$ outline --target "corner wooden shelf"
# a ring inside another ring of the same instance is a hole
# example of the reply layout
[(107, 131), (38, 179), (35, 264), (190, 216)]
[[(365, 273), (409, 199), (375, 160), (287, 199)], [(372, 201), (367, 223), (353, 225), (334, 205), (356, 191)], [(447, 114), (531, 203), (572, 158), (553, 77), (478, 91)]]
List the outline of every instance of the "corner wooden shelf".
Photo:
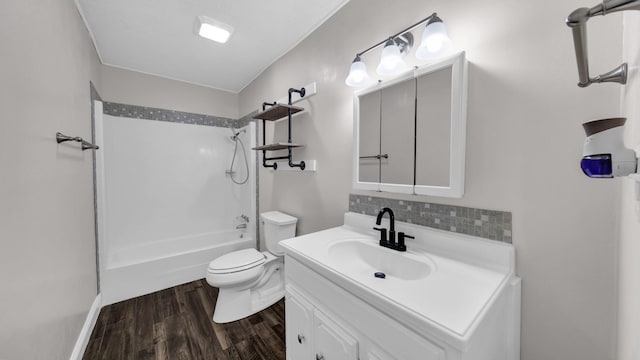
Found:
[(253, 116), (254, 119), (258, 119), (270, 121), (275, 121), (283, 118), (289, 116), (289, 109), (291, 109), (291, 115), (296, 113), (304, 110), (305, 109), (300, 107), (284, 104), (277, 104), (264, 111), (261, 112)]
[(303, 145), (292, 143), (286, 143), (280, 142), (278, 143), (270, 144), (259, 146), (252, 148), (252, 150), (258, 150), (273, 151), (286, 149), (291, 148), (299, 147), (303, 147)]

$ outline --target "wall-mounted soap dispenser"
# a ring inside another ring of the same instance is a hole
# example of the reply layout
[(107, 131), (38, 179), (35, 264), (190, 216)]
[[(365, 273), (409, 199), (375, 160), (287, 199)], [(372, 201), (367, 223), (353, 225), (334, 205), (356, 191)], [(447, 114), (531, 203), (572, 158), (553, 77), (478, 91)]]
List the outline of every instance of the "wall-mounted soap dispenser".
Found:
[(583, 151), (583, 157), (581, 161), (581, 168), (586, 175), (593, 178), (609, 178), (632, 175), (637, 179), (637, 167), (638, 161), (636, 151), (625, 147), (623, 139), (623, 134), (626, 118), (610, 118), (592, 121), (583, 124), (587, 137), (585, 140)]

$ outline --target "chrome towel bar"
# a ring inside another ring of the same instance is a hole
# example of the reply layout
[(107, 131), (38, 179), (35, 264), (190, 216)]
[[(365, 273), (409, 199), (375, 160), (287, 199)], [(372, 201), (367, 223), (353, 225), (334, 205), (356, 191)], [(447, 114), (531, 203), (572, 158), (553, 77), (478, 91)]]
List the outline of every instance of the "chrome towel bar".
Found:
[(57, 131), (56, 136), (56, 140), (58, 144), (63, 142), (72, 141), (79, 142), (83, 145), (81, 145), (83, 151), (89, 149), (99, 150), (99, 146), (95, 145), (84, 140), (80, 137), (73, 137), (65, 135)]
[(616, 82), (622, 84), (626, 84), (628, 63), (624, 63), (616, 68), (606, 73), (599, 75), (594, 78), (590, 78), (589, 74), (586, 29), (586, 23), (589, 18), (600, 15), (605, 15), (609, 13), (627, 10), (640, 10), (640, 0), (603, 0), (600, 4), (596, 5), (591, 8), (579, 8), (573, 11), (566, 19), (566, 23), (572, 30), (575, 50), (579, 77), (578, 87), (586, 87), (593, 83), (610, 82)]

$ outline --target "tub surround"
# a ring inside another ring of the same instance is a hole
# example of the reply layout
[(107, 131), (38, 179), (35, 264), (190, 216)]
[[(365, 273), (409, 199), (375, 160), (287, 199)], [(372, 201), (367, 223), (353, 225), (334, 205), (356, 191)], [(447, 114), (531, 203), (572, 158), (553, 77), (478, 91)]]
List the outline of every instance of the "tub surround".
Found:
[(512, 214), (508, 212), (465, 207), (424, 202), (392, 199), (363, 195), (349, 194), (349, 211), (367, 215), (375, 216), (381, 208), (388, 207), (393, 209), (397, 220), (447, 231), (480, 237), (507, 243), (512, 243)]
[[(92, 123), (94, 123), (93, 116), (93, 100), (103, 101), (103, 112), (105, 114), (120, 117), (170, 122), (196, 125), (222, 127), (233, 127), (237, 129), (247, 126), (252, 122), (257, 123), (253, 117), (258, 111), (253, 111), (248, 114), (237, 119), (194, 113), (151, 107), (104, 101), (103, 100), (91, 83), (92, 113)], [(259, 171), (260, 165), (258, 159), (258, 151), (252, 154), (255, 158), (255, 165), (254, 169), (256, 185), (256, 204), (255, 219), (259, 218)], [(256, 247), (259, 248), (260, 240), (260, 232), (256, 230)], [(259, 132), (256, 132), (255, 139), (256, 143), (258, 143)], [(92, 141), (95, 143), (95, 134)]]
[[(223, 128), (235, 124), (234, 120), (174, 111), (120, 104), (96, 102), (96, 137), (102, 149), (97, 153), (98, 221), (101, 290), (104, 305), (203, 277), (208, 263), (213, 259), (232, 251), (256, 246), (257, 219), (251, 216), (256, 208), (253, 198), (255, 183), (253, 179), (245, 185), (232, 184), (225, 172), (228, 168), (234, 148), (230, 130)], [(241, 135), (245, 147), (250, 147), (255, 137), (255, 126), (250, 122)], [(244, 230), (234, 230), (234, 223), (241, 214), (249, 215), (251, 228)], [(253, 169), (252, 157), (248, 157), (250, 173)], [(193, 163), (185, 162), (190, 157), (196, 157)], [(218, 203), (225, 203), (222, 209)]]
[[(373, 272), (362, 271), (367, 265), (358, 268), (357, 264), (363, 262), (361, 252), (355, 252), (351, 264), (338, 263), (330, 248), (344, 242), (362, 241), (377, 246), (378, 233), (372, 229), (375, 223), (375, 217), (347, 212), (343, 226), (283, 241), (281, 245), (286, 251), (287, 313), (291, 303), (293, 314), (310, 311), (313, 324), (326, 323), (329, 317), (336, 327), (351, 335), (352, 341), (344, 340), (347, 348), (355, 343), (356, 352), (362, 359), (387, 358), (410, 359), (519, 359), (520, 301), (520, 280), (515, 274), (515, 251), (512, 245), (396, 221), (396, 229), (415, 236), (415, 240), (407, 240), (407, 254), (400, 255), (423, 260), (431, 270), (417, 279), (387, 276), (386, 280), (373, 276)], [(303, 323), (295, 323), (297, 315), (292, 315), (291, 324), (287, 318), (287, 346), (299, 356), (310, 350), (304, 346), (304, 342), (290, 341), (290, 332), (305, 331)], [(394, 264), (382, 261), (376, 264), (388, 273), (393, 273)], [(322, 350), (323, 340), (311, 346), (317, 355)], [(307, 330), (307, 337), (320, 336), (317, 327), (315, 332)], [(378, 247), (381, 251), (395, 254), (394, 250)], [(320, 320), (316, 320), (316, 313), (320, 313)], [(308, 305), (296, 308), (301, 303)], [(349, 335), (338, 338), (349, 339)]]

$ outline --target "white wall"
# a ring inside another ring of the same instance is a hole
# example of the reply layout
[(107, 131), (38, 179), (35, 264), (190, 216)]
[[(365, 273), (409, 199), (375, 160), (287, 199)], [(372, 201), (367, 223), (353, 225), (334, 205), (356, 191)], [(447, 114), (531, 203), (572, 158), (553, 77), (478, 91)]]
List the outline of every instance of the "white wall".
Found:
[[(343, 212), (348, 209), (348, 194), (351, 190), (352, 114), (352, 91), (343, 82), (355, 54), (435, 11), (445, 20), (457, 50), (466, 50), (470, 62), (466, 183), (465, 197), (458, 199), (370, 194), (513, 212), (513, 239), (517, 249), (518, 273), (523, 277), (522, 360), (561, 359), (614, 359), (616, 324), (617, 221), (615, 217), (618, 181), (600, 181), (589, 179), (580, 172), (579, 163), (584, 136), (581, 123), (598, 118), (619, 115), (620, 84), (603, 84), (579, 89), (571, 32), (563, 20), (575, 8), (593, 5), (580, 0), (510, 1), (506, 0), (462, 1), (417, 1), (353, 0), (307, 39), (268, 69), (240, 94), (240, 115), (256, 109), (262, 102), (284, 97), (288, 88), (318, 81), (318, 95), (300, 104), (309, 111), (293, 120), (293, 140), (307, 146), (294, 152), (294, 159), (318, 159), (318, 171), (314, 173), (260, 171), (260, 211), (278, 209), (299, 217), (299, 233), (303, 234), (341, 224)], [(590, 64), (594, 74), (607, 71), (621, 62), (622, 44), (621, 14), (613, 14), (589, 21)], [(380, 52), (364, 56), (372, 75)], [(275, 124), (275, 138), (285, 137), (286, 121)]]
[(64, 359), (69, 357), (96, 293), (92, 164), (92, 151), (80, 151), (77, 145), (56, 145), (55, 132), (91, 139), (89, 80), (94, 81), (99, 89), (99, 62), (87, 32), (72, 0), (35, 1), (0, 1), (0, 107), (2, 114), (0, 125), (0, 285), (0, 359)]
[[(618, 321), (618, 360), (640, 360), (640, 345), (638, 339), (640, 332), (640, 189), (640, 183), (627, 179), (621, 179), (620, 234), (619, 262)], [(628, 117), (625, 127), (625, 141), (628, 147), (640, 150), (640, 104), (637, 100), (640, 95), (640, 76), (638, 72), (640, 63), (640, 14), (634, 10), (624, 13), (624, 41), (623, 58), (629, 65), (628, 85), (622, 88), (622, 104), (623, 114)]]
[(106, 101), (166, 109), (238, 119), (238, 95), (228, 92), (187, 83), (108, 66), (101, 65), (102, 81), (101, 97)]

